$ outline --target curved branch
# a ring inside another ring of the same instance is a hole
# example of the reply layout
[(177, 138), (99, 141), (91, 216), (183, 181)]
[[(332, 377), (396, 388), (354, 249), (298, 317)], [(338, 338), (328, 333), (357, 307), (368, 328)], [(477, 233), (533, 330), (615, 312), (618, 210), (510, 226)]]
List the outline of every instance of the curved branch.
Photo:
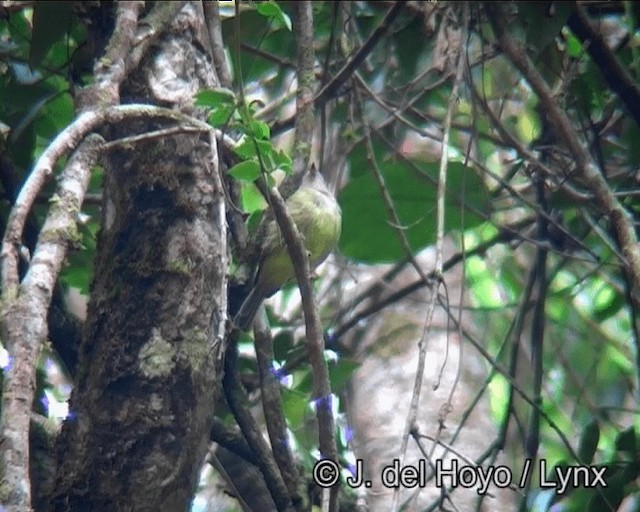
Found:
[[(127, 72), (126, 64), (133, 46), (138, 22), (138, 16), (144, 5), (143, 1), (120, 2), (117, 7), (115, 28), (105, 51), (104, 57), (97, 61), (95, 68), (95, 84), (86, 90), (86, 95), (81, 98), (87, 98), (94, 94), (101, 93), (102, 101), (108, 104), (119, 104), (119, 86), (126, 76)], [(91, 109), (92, 102), (82, 102)]]
[(307, 169), (311, 153), (311, 146), (313, 138), (314, 124), (314, 92), (315, 78), (313, 70), (315, 58), (313, 43), (313, 21), (310, 1), (303, 1), (296, 4), (295, 32), (296, 48), (297, 74), (298, 83), (296, 97), (295, 128), (293, 150), (293, 173), (301, 175)]
[(15, 506), (17, 510), (31, 510), (31, 502), (29, 462), (29, 425), (35, 392), (36, 362), (41, 349), (47, 338), (47, 313), (58, 274), (65, 258), (67, 249), (76, 232), (76, 222), (83, 195), (88, 186), (91, 167), (96, 163), (102, 138), (94, 135), (86, 139), (72, 157), (62, 173), (56, 201), (52, 203), (51, 210), (40, 233), (30, 266), (19, 290), (15, 287), (3, 291), (2, 316), (2, 337), (10, 354), (12, 364), (4, 372), (2, 400), (2, 420), (0, 426), (1, 452), (0, 467), (5, 504)]
[(578, 4), (575, 11), (568, 20), (568, 26), (586, 47), (589, 54), (599, 68), (604, 79), (612, 90), (617, 93), (624, 104), (635, 120), (636, 124), (640, 127), (640, 88), (634, 79), (621, 64), (592, 24), (583, 7)]
[[(564, 143), (575, 161), (576, 166), (575, 174), (592, 192), (596, 203), (608, 217), (625, 260), (625, 264), (634, 289), (640, 290), (640, 252), (638, 248), (638, 241), (630, 214), (619, 202), (574, 129), (569, 118), (556, 101), (552, 91), (521, 46), (508, 30), (509, 25), (502, 11), (502, 5), (486, 2), (485, 7), (500, 46), (515, 67), (519, 70), (535, 92), (547, 114), (555, 132)], [(636, 308), (640, 306), (640, 293), (631, 293)]]
[(398, 215), (391, 196), (388, 190), (381, 171), (376, 160), (372, 140), (370, 124), (364, 118), (364, 108), (358, 89), (354, 90), (355, 101), (362, 117), (362, 122), (364, 133), (364, 138), (366, 157), (367, 162), (370, 166), (371, 172), (380, 192), (381, 197), (387, 211), (389, 222), (392, 227), (409, 262), (414, 268), (416, 272), (425, 283), (427, 282), (427, 277), (420, 265), (416, 260), (405, 232), (405, 229)]
[[(307, 350), (312, 371), (313, 393), (318, 424), (319, 447), (321, 455), (334, 461), (338, 461), (338, 453), (334, 435), (335, 431), (332, 402), (332, 395), (326, 361), (324, 357), (324, 342), (318, 310), (313, 295), (309, 260), (298, 231), (287, 211), (284, 201), (277, 190), (273, 189), (269, 194), (275, 217), (281, 229), (292, 261), (300, 291), (305, 320)], [(302, 173), (307, 167), (309, 161), (314, 124), (314, 106), (313, 87), (315, 80), (313, 69), (315, 59), (313, 47), (313, 22), (311, 2), (307, 0), (296, 3), (295, 33), (297, 48), (298, 84), (293, 161), (294, 172)], [(338, 510), (338, 487), (334, 485), (331, 489), (328, 511)]]
[[(328, 100), (334, 97), (337, 91), (352, 75), (355, 71), (372, 51), (376, 45), (388, 31), (392, 23), (399, 14), (403, 6), (406, 2), (402, 0), (394, 3), (385, 16), (380, 24), (358, 51), (345, 65), (332, 80), (325, 85), (316, 95), (314, 101), (315, 107), (320, 107), (325, 104)], [(294, 127), (295, 117), (291, 117), (280, 122), (276, 122), (272, 127), (272, 134), (276, 135)]]
[[(409, 410), (405, 422), (405, 426), (401, 442), (400, 455), (402, 462), (405, 457), (410, 433), (416, 428), (419, 404), (426, 366), (427, 348), (427, 343), (431, 330), (437, 295), (441, 284), (443, 284), (443, 260), (442, 251), (444, 235), (445, 212), (445, 194), (448, 169), (448, 160), (449, 140), (453, 111), (458, 99), (458, 93), (464, 70), (465, 61), (463, 43), (466, 39), (466, 34), (468, 26), (468, 4), (464, 3), (464, 23), (457, 56), (457, 69), (444, 121), (438, 180), (436, 212), (436, 244), (435, 248), (436, 256), (434, 273), (437, 280), (428, 303), (425, 315), (425, 324), (418, 346), (418, 360)], [(395, 489), (393, 500), (393, 510), (397, 510), (396, 506), (399, 498), (398, 488)], [(458, 379), (457, 376), (449, 397), (448, 407)], [(443, 429), (441, 420), (439, 432)], [(425, 277), (421, 271), (421, 277)]]
[(246, 406), (247, 397), (238, 379), (235, 366), (235, 361), (237, 354), (227, 354), (225, 361), (225, 369), (223, 381), (226, 400), (242, 432), (247, 443), (256, 459), (256, 463), (263, 475), (266, 484), (278, 511), (291, 511), (291, 500), (286, 486), (255, 420)]
[(287, 487), (294, 507), (298, 509), (302, 504), (302, 498), (299, 493), (299, 478), (295, 463), (288, 440), (286, 420), (282, 400), (280, 386), (273, 365), (274, 358), (273, 345), (273, 340), (264, 315), (258, 315), (254, 327), (254, 341), (261, 393), (261, 400), (267, 429), (274, 457)]
[(209, 434), (209, 440), (220, 445), (250, 464), (257, 466), (257, 460), (255, 456), (242, 433), (228, 426), (219, 418), (215, 418)]
[(210, 126), (199, 120), (170, 109), (147, 105), (132, 104), (119, 106), (83, 113), (69, 126), (56, 137), (42, 154), (21, 190), (11, 211), (2, 243), (1, 262), (2, 294), (19, 284), (18, 269), (18, 253), (25, 222), (38, 194), (52, 173), (58, 160), (78, 146), (87, 134), (104, 124), (117, 123), (132, 119), (167, 119), (188, 124), (207, 132), (212, 130)]
[(318, 311), (313, 298), (313, 291), (310, 278), (311, 271), (307, 253), (301, 241), (301, 236), (286, 207), (284, 200), (275, 187), (268, 192), (274, 215), (287, 246), (292, 261), (301, 295), (305, 321), (308, 355), (313, 377), (313, 394), (318, 421), (319, 431), (319, 445), (322, 456), (337, 461), (338, 459), (334, 435), (335, 428), (332, 407), (332, 396), (326, 362), (324, 358), (324, 344)]
[(396, 1), (392, 6), (376, 29), (355, 54), (338, 73), (316, 96), (317, 105), (321, 105), (329, 99), (333, 98), (338, 90), (350, 77), (372, 51), (376, 45), (388, 31), (391, 25), (398, 15), (405, 3), (404, 1)]
[(224, 45), (222, 37), (222, 29), (218, 2), (206, 1), (202, 1), (202, 5), (204, 13), (207, 31), (209, 36), (212, 58), (222, 87), (230, 88), (232, 84), (231, 74), (227, 62), (224, 51)]

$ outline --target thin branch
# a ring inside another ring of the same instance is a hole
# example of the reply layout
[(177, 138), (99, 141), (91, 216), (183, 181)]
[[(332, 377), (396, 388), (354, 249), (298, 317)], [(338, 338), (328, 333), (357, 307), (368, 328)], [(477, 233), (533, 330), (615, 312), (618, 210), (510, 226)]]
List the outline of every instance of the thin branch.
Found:
[(94, 73), (95, 79), (92, 85), (78, 93), (78, 100), (84, 108), (91, 109), (98, 105), (115, 105), (120, 102), (119, 93), (119, 86), (127, 75), (127, 68), (126, 63), (130, 56), (131, 50), (134, 45), (135, 37), (138, 24), (138, 16), (144, 5), (144, 1), (125, 1), (117, 4), (116, 15), (116, 20), (113, 33), (105, 50), (104, 56), (96, 62)]
[[(306, 328), (306, 346), (308, 358), (312, 369), (314, 405), (318, 422), (319, 441), (320, 453), (324, 457), (338, 462), (338, 455), (334, 437), (335, 427), (332, 404), (332, 396), (326, 362), (324, 358), (324, 343), (318, 310), (313, 295), (311, 280), (311, 271), (307, 252), (303, 245), (301, 236), (286, 207), (285, 201), (276, 187), (268, 188), (263, 180), (259, 180), (255, 183), (270, 205), (276, 222), (285, 241), (294, 270), (301, 296)], [(330, 510), (337, 510), (337, 486), (333, 486), (330, 493)]]
[[(350, 330), (364, 320), (392, 304), (397, 302), (425, 286), (427, 286), (435, 280), (435, 269), (427, 274), (428, 281), (424, 282), (421, 278), (405, 286), (401, 289), (396, 291), (384, 299), (375, 303), (364, 310), (359, 312), (335, 330), (333, 334), (334, 340), (339, 340)], [(466, 256), (462, 252), (457, 253), (447, 260), (443, 265), (443, 272), (447, 272), (451, 268), (463, 261), (465, 257), (468, 258), (474, 255), (483, 255), (489, 249), (495, 245), (507, 243), (520, 237), (519, 231), (526, 225), (532, 222), (527, 219), (513, 226), (501, 228), (500, 232), (489, 240), (466, 252)], [(341, 350), (348, 352), (348, 347), (340, 346)]]
[[(600, 172), (573, 127), (569, 118), (556, 101), (551, 90), (522, 47), (508, 30), (509, 24), (502, 11), (502, 5), (487, 3), (485, 7), (501, 48), (509, 58), (514, 66), (520, 71), (537, 95), (556, 134), (561, 138), (574, 159), (576, 167), (574, 173), (593, 194), (596, 203), (608, 217), (624, 258), (633, 289), (640, 289), (640, 252), (632, 218), (628, 211), (619, 203), (606, 180)], [(632, 292), (631, 297), (635, 304), (636, 309), (640, 309), (640, 294)]]
[[(300, 291), (305, 320), (307, 350), (312, 371), (313, 393), (318, 424), (319, 448), (322, 457), (338, 462), (338, 454), (335, 438), (335, 424), (333, 414), (333, 400), (326, 361), (324, 357), (324, 342), (318, 309), (313, 296), (311, 281), (311, 271), (307, 253), (302, 243), (299, 232), (287, 212), (284, 201), (276, 189), (269, 192), (275, 217), (284, 237), (294, 268)], [(296, 3), (296, 16), (294, 24), (297, 52), (298, 93), (296, 99), (296, 116), (293, 155), (293, 172), (301, 173), (308, 168), (314, 124), (314, 110), (313, 87), (315, 80), (313, 69), (315, 59), (313, 47), (313, 22), (311, 1), (305, 0)], [(330, 490), (328, 507), (331, 512), (338, 511), (338, 494), (339, 486), (335, 485)]]
[(97, 160), (99, 146), (102, 140), (98, 135), (87, 138), (70, 159), (60, 177), (60, 182), (57, 192), (57, 201), (52, 202), (49, 214), (39, 235), (30, 266), (19, 289), (16, 285), (2, 291), (2, 338), (11, 357), (11, 364), (4, 372), (2, 399), (2, 418), (0, 424), (1, 451), (0, 470), (5, 505), (13, 506), (17, 510), (31, 510), (31, 488), (29, 466), (29, 424), (35, 392), (37, 359), (48, 335), (47, 314), (57, 277), (65, 258), (68, 246), (77, 232), (76, 223), (83, 196), (88, 186), (91, 168)]
[(337, 461), (337, 449), (335, 443), (334, 433), (335, 429), (332, 408), (332, 395), (329, 382), (328, 371), (324, 355), (324, 344), (318, 312), (313, 296), (313, 292), (310, 278), (311, 274), (307, 253), (302, 244), (300, 234), (295, 224), (292, 220), (286, 208), (285, 202), (279, 192), (274, 188), (269, 191), (270, 200), (276, 220), (286, 243), (292, 261), (301, 295), (305, 319), (307, 347), (313, 378), (313, 394), (318, 419), (320, 450), (322, 456)]
[[(240, 489), (239, 490), (233, 479), (227, 471), (227, 469), (221, 460), (219, 454), (222, 450), (221, 449), (229, 449), (224, 446), (220, 445), (219, 450), (215, 450), (214, 447), (210, 447), (206, 460), (206, 462), (212, 466), (224, 481), (227, 486), (226, 492), (234, 496), (243, 512), (251, 512), (251, 508), (244, 498)], [(235, 455), (235, 452), (231, 452)]]
[[(390, 284), (404, 269), (408, 263), (408, 259), (405, 259), (395, 264), (391, 269), (365, 289), (349, 301), (348, 307), (344, 308), (337, 312), (337, 316), (334, 320), (335, 325), (342, 322), (349, 312), (354, 310), (361, 304), (371, 297), (378, 297), (385, 289), (389, 288)], [(358, 342), (360, 340), (355, 340), (354, 348), (357, 348)]]
[[(535, 460), (538, 452), (540, 440), (540, 416), (539, 411), (542, 406), (542, 382), (544, 374), (544, 364), (545, 308), (548, 290), (547, 275), (547, 261), (548, 251), (543, 247), (537, 247), (533, 273), (535, 285), (534, 305), (531, 318), (530, 353), (533, 377), (532, 388), (532, 398), (539, 408), (532, 408), (525, 440), (525, 454), (528, 459)], [(546, 200), (544, 196), (544, 184), (541, 176), (535, 176), (538, 200), (542, 211), (546, 211)], [(548, 239), (547, 224), (541, 215), (537, 218), (537, 235), (540, 240)], [(526, 483), (527, 495), (533, 479), (528, 479)]]
[(247, 398), (238, 379), (235, 366), (237, 354), (228, 352), (225, 361), (225, 369), (223, 381), (223, 387), (227, 402), (251, 450), (256, 458), (257, 465), (262, 473), (264, 480), (279, 512), (293, 510), (289, 494), (276, 464), (271, 456), (270, 451), (255, 420), (246, 405)]
[[(546, 176), (563, 189), (569, 198), (578, 202), (588, 201), (592, 197), (575, 189), (567, 179), (558, 179), (557, 173), (543, 162), (530, 150), (505, 128), (504, 122), (494, 113), (487, 102), (473, 84), (471, 84), (471, 89), (474, 95), (474, 99), (479, 103), (485, 113), (489, 118), (493, 126), (501, 137), (501, 143), (515, 150), (522, 159), (531, 163), (538, 169), (544, 172)], [(572, 237), (571, 233), (565, 230), (565, 236)], [(557, 229), (563, 229), (560, 225)]]
[(256, 55), (263, 58), (268, 61), (272, 62), (286, 69), (294, 70), (296, 65), (288, 59), (284, 58), (265, 50), (258, 47), (255, 47), (246, 43), (241, 43), (239, 47), (249, 53)]
[(144, 141), (155, 140), (178, 134), (187, 133), (201, 133), (203, 129), (192, 126), (173, 126), (170, 127), (125, 137), (107, 142), (104, 143), (102, 149), (105, 151), (120, 147), (127, 146)]
[[(405, 233), (405, 229), (397, 213), (394, 205), (375, 157), (375, 153), (373, 147), (370, 127), (367, 121), (363, 119), (364, 138), (367, 162), (370, 164), (370, 170), (378, 186), (379, 191), (388, 215), (390, 224), (394, 231), (407, 258), (422, 280), (426, 282), (427, 277), (419, 264), (416, 260)], [(361, 116), (364, 116), (364, 111), (361, 99), (357, 89), (354, 92)]]
[(311, 144), (313, 139), (314, 123), (314, 92), (315, 78), (314, 73), (315, 55), (313, 43), (313, 21), (311, 1), (296, 2), (296, 16), (294, 20), (294, 26), (296, 46), (296, 58), (298, 83), (296, 97), (295, 130), (293, 148), (292, 163), (293, 173), (301, 175), (308, 168), (311, 152)]
[[(448, 138), (444, 138), (452, 129), (453, 104), (459, 101), (459, 89), (467, 65), (467, 61), (465, 48), (469, 40), (469, 2), (464, 2), (462, 6), (462, 14), (463, 20), (459, 38), (460, 42), (459, 57), (452, 92), (451, 102), (445, 115), (443, 140), (440, 165), (439, 194), (438, 199), (440, 204), (440, 188), (442, 188), (442, 217), (438, 214), (438, 220), (435, 271), (443, 277), (442, 262), (442, 249), (444, 234), (445, 213), (444, 208), (444, 195), (446, 191), (446, 179), (448, 156)], [(446, 417), (453, 408), (452, 404), (454, 395), (461, 378), (463, 368), (464, 350), (465, 344), (460, 342), (459, 347), (456, 375), (449, 391), (446, 403), (441, 408), (441, 413), (438, 419), (438, 428), (437, 437), (441, 436), (445, 426)], [(462, 237), (461, 250), (465, 258), (462, 267), (461, 283), (465, 283), (466, 253), (466, 247), (463, 235)], [(464, 284), (460, 288), (458, 320), (460, 325), (462, 322), (462, 309), (464, 293)], [(437, 383), (439, 385), (448, 356), (450, 339), (447, 334), (447, 343), (445, 357), (443, 361)], [(469, 139), (465, 153), (464, 165), (468, 165), (473, 139)], [(447, 283), (443, 281), (446, 303), (449, 304)], [(465, 206), (461, 210), (461, 229), (464, 224)], [(464, 188), (462, 194), (462, 201), (464, 205)], [(458, 332), (460, 339), (463, 339), (462, 333)]]
[(256, 457), (249, 446), (245, 438), (240, 431), (231, 428), (218, 418), (215, 418), (209, 435), (209, 440), (216, 443), (230, 451), (247, 462), (257, 466), (258, 465)]
[(222, 32), (221, 21), (219, 11), (219, 2), (215, 1), (202, 1), (202, 5), (211, 49), (211, 54), (221, 87), (231, 88), (232, 84), (231, 74), (227, 62), (224, 51), (224, 45), (222, 37)]
[[(427, 308), (424, 329), (418, 347), (418, 361), (409, 411), (406, 421), (400, 449), (401, 466), (405, 456), (410, 432), (415, 428), (421, 392), (423, 385), (427, 351), (427, 339), (431, 331), (433, 317), (438, 290), (443, 278), (443, 264), (442, 249), (444, 240), (445, 208), (445, 198), (448, 163), (449, 139), (451, 127), (451, 120), (454, 108), (457, 104), (459, 87), (461, 82), (465, 63), (463, 45), (466, 37), (461, 37), (457, 58), (457, 70), (445, 117), (438, 179), (436, 225), (436, 257), (434, 275), (437, 283), (433, 290)], [(399, 494), (399, 488), (395, 489), (392, 510), (397, 510), (397, 501)], [(445, 419), (440, 419), (441, 429)]]
[(58, 160), (75, 148), (86, 135), (104, 124), (118, 123), (132, 119), (165, 119), (198, 127), (205, 133), (211, 131), (211, 127), (204, 122), (170, 109), (146, 105), (131, 104), (86, 112), (77, 117), (75, 121), (59, 134), (41, 155), (22, 188), (10, 213), (2, 244), (1, 263), (2, 290), (3, 295), (19, 284), (18, 268), (19, 249), (26, 218), (43, 186), (51, 175)]
[[(591, 249), (581, 242), (573, 235), (555, 218), (551, 215), (540, 210), (534, 201), (530, 200), (506, 181), (496, 172), (492, 171), (478, 160), (469, 155), (469, 160), (480, 171), (494, 180), (503, 188), (507, 190), (512, 197), (517, 199), (533, 211), (543, 216), (547, 221), (551, 225), (566, 237), (570, 241), (593, 257), (596, 262), (599, 258)], [(381, 139), (400, 160), (408, 164), (418, 172), (421, 172), (411, 160), (398, 151), (397, 146), (387, 139), (380, 132), (376, 132)], [(465, 207), (467, 210), (490, 220), (486, 213), (484, 213), (468, 205), (464, 204), (459, 196), (450, 191), (448, 192), (450, 200), (454, 202), (461, 207)], [(519, 238), (534, 245), (539, 245), (540, 242), (528, 237), (524, 234), (520, 234)], [(441, 142), (441, 139), (432, 136), (433, 139)], [(427, 175), (426, 179), (431, 179)], [(620, 254), (616, 250), (615, 254)]]
[(494, 370), (503, 376), (517, 393), (522, 397), (522, 399), (532, 407), (537, 409), (541, 417), (546, 421), (549, 426), (559, 437), (566, 449), (568, 454), (577, 462), (580, 460), (577, 454), (567, 436), (553, 419), (549, 416), (547, 412), (538, 405), (519, 385), (513, 377), (509, 374), (508, 370), (495, 360), (487, 351), (482, 343), (474, 337), (475, 336), (462, 326), (458, 324), (458, 318), (447, 308), (445, 308), (449, 318), (456, 329), (460, 329), (465, 339), (469, 341), (474, 348), (478, 351)]
[[(380, 24), (363, 45), (330, 82), (325, 85), (315, 96), (314, 101), (316, 108), (320, 108), (327, 101), (333, 98), (340, 87), (347, 82), (353, 73), (373, 50), (376, 45), (386, 33), (406, 2), (401, 0), (394, 3), (385, 16)], [(272, 134), (276, 135), (290, 129), (294, 126), (295, 117), (291, 117), (287, 119), (276, 123), (272, 127)]]
[(578, 3), (573, 14), (569, 18), (567, 24), (572, 31), (582, 42), (591, 57), (600, 69), (602, 76), (612, 90), (617, 93), (621, 100), (633, 117), (637, 126), (640, 127), (640, 88), (635, 80), (631, 75), (621, 64), (592, 24), (584, 8)]
[[(511, 339), (513, 340), (509, 362), (509, 376), (514, 380), (516, 379), (520, 350), (520, 343), (525, 325), (526, 313), (530, 308), (531, 298), (535, 282), (535, 269), (531, 269), (527, 277), (524, 288), (521, 295), (516, 315), (505, 337), (505, 342)], [(509, 424), (512, 415), (515, 389), (510, 385), (505, 406), (506, 413), (500, 425), (497, 440), (497, 449), (504, 449), (507, 436)]]
[(273, 366), (274, 357), (273, 346), (273, 338), (265, 320), (264, 314), (257, 316), (254, 325), (254, 342), (260, 385), (262, 406), (272, 451), (290, 495), (294, 508), (299, 509), (302, 504), (302, 498), (299, 493), (299, 478), (288, 437), (287, 432), (286, 420), (283, 412), (284, 408), (282, 402), (280, 386), (276, 376), (276, 371)]
[(353, 73), (359, 67), (390, 28), (393, 22), (397, 17), (401, 11), (405, 3), (404, 1), (396, 1), (385, 15), (381, 22), (371, 35), (349, 61), (343, 67), (334, 78), (323, 87), (316, 96), (316, 102), (320, 105), (329, 99), (333, 99), (336, 93), (350, 78)]
[[(444, 448), (444, 453), (450, 452), (464, 461), (467, 465), (471, 465), (479, 468), (483, 468), (483, 462), (488, 456), (490, 452), (486, 452), (482, 454), (474, 460), (455, 448), (452, 442), (445, 442), (437, 438), (430, 435), (421, 433), (413, 430), (412, 435), (418, 444), (421, 452), (427, 456), (426, 451), (418, 441), (423, 438), (428, 440), (435, 444)], [(524, 496), (524, 494), (514, 482), (506, 487)], [(426, 481), (428, 482), (433, 479), (436, 475), (431, 475)], [(446, 490), (451, 492), (454, 488)], [(486, 497), (491, 495), (482, 495)], [(490, 444), (495, 445), (495, 442)]]
[[(150, 131), (136, 135), (128, 136), (113, 140), (104, 143), (101, 149), (104, 151), (108, 151), (115, 147), (119, 147), (129, 145), (135, 143), (163, 138), (178, 134), (189, 133), (202, 133), (206, 131), (203, 123), (196, 126), (192, 126), (181, 124), (181, 125)], [(216, 144), (221, 142), (227, 150), (233, 151), (237, 143), (228, 135), (220, 130), (210, 128), (210, 132), (215, 134), (215, 138)]]
[[(220, 281), (220, 288), (212, 291), (216, 298), (210, 321), (210, 335), (208, 342), (210, 350), (217, 350), (218, 362), (226, 352), (226, 345), (228, 338), (225, 331), (228, 312), (228, 279), (223, 271), (224, 276)], [(211, 169), (213, 185), (213, 206), (217, 219), (225, 219), (226, 209), (226, 196), (224, 187), (217, 140), (214, 132), (211, 128), (208, 132), (209, 138), (209, 146), (211, 157)], [(221, 244), (215, 250), (213, 256), (216, 260), (219, 269), (229, 269), (229, 255), (226, 244)], [(227, 240), (227, 225), (223, 220), (218, 227), (221, 240)], [(200, 126), (203, 130), (207, 125), (203, 122)]]

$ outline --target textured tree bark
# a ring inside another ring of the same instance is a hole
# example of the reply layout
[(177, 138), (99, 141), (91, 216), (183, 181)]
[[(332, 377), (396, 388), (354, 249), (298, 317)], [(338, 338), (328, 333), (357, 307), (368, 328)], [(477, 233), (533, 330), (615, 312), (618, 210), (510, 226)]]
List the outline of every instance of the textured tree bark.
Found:
[[(206, 137), (177, 135), (140, 142), (111, 152), (106, 159), (102, 226), (99, 236), (94, 278), (70, 412), (57, 444), (58, 468), (50, 510), (137, 511), (187, 511), (198, 482), (221, 380), (223, 326), (226, 319), (226, 238), (224, 211), (219, 207), (222, 191), (216, 183), (217, 155)], [(215, 86), (214, 74), (200, 48), (197, 9), (191, 4), (174, 20), (171, 28), (122, 88), (121, 97), (144, 95), (152, 103), (187, 100), (198, 88)], [(164, 127), (142, 122), (114, 128), (112, 136), (120, 137)]]

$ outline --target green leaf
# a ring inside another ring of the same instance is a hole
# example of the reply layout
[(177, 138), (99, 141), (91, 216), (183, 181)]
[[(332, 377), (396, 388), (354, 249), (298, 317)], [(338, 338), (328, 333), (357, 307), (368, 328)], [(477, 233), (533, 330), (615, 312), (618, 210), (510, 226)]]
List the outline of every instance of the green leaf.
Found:
[(256, 146), (260, 147), (260, 143), (264, 146), (264, 141), (255, 141), (250, 137), (245, 137), (234, 147), (234, 151), (241, 159), (247, 159), (252, 158), (257, 156)]
[(355, 361), (347, 359), (340, 359), (334, 364), (330, 364), (328, 368), (330, 382), (333, 393), (341, 391), (346, 385), (348, 381), (356, 370), (360, 367), (360, 364)]
[[(411, 249), (414, 253), (435, 242), (435, 210), (437, 191), (436, 178), (438, 170), (436, 164), (416, 163), (417, 170), (401, 162), (380, 164), (386, 188), (392, 199), (401, 226), (392, 227), (387, 209), (382, 199), (379, 187), (372, 175), (368, 172), (350, 180), (349, 184), (340, 192), (339, 199), (343, 214), (343, 227), (339, 251), (347, 257), (371, 264), (397, 261), (407, 256), (399, 240), (397, 229), (402, 229)], [(457, 162), (449, 162), (445, 226), (446, 231), (457, 229), (467, 229), (481, 223), (489, 210), (487, 193), (483, 183), (474, 172)], [(465, 208), (463, 213), (461, 206), (464, 197)]]
[(214, 108), (211, 112), (208, 118), (208, 122), (211, 126), (216, 127), (220, 127), (227, 126), (231, 120), (235, 111), (235, 106), (231, 105), (222, 105), (222, 106)]
[(287, 353), (291, 350), (294, 345), (294, 340), (293, 336), (292, 331), (288, 330), (283, 330), (274, 336), (273, 342), (274, 352), (274, 359), (278, 361), (286, 360)]
[(81, 268), (76, 265), (62, 271), (61, 276), (61, 281), (70, 287), (77, 288), (83, 294), (88, 294), (89, 292), (90, 277), (85, 269)]
[(282, 394), (284, 414), (288, 424), (291, 429), (296, 429), (302, 427), (307, 413), (308, 404), (309, 402), (307, 394), (286, 388), (282, 388)]
[(36, 133), (45, 138), (52, 138), (66, 127), (72, 122), (75, 113), (73, 101), (71, 97), (68, 93), (64, 93), (57, 96), (49, 101), (44, 109), (40, 112), (36, 121)]
[(566, 47), (567, 53), (570, 57), (577, 58), (583, 53), (582, 45), (579, 39), (568, 30), (566, 30), (565, 37)]
[[(551, 507), (553, 508), (541, 509), (532, 509), (535, 510), (539, 510), (563, 512), (582, 512), (588, 509), (589, 505), (595, 493), (595, 490), (590, 488), (578, 488), (571, 491), (565, 499), (561, 494), (560, 496), (556, 495), (556, 498), (564, 498), (562, 500)], [(552, 493), (555, 494), (555, 489)]]
[(636, 442), (636, 436), (634, 427), (633, 426), (619, 433), (615, 441), (615, 445), (617, 450), (619, 451), (635, 453), (637, 445)]
[(280, 28), (287, 28), (290, 32), (292, 29), (292, 24), (288, 15), (283, 12), (277, 3), (269, 1), (260, 3), (257, 6), (257, 11), (262, 15), (268, 18)]
[(611, 287), (608, 287), (600, 291), (594, 300), (595, 304), (594, 311), (594, 319), (600, 323), (616, 315), (622, 308), (626, 306), (626, 302), (623, 296)]
[(28, 10), (24, 9), (20, 9), (11, 13), (8, 18), (8, 23), (0, 25), (3, 29), (8, 28), (11, 41), (18, 44), (20, 50), (19, 52), (21, 56), (26, 56), (31, 46), (30, 41), (32, 34), (32, 17), (27, 14)]
[[(224, 41), (234, 41), (236, 37), (245, 45), (263, 50), (285, 61), (293, 62), (295, 58), (295, 44), (291, 32), (284, 30), (273, 30), (272, 18), (263, 16), (253, 9), (247, 9), (240, 13), (238, 25), (234, 16), (222, 20), (223, 36)], [(239, 55), (233, 54), (231, 63), (233, 67), (233, 76), (242, 76), (246, 83), (257, 80), (262, 83), (266, 93), (270, 95), (281, 95), (286, 94), (285, 88), (289, 74), (284, 72), (275, 73), (270, 81), (264, 82), (264, 76), (273, 72), (273, 62), (252, 53), (243, 53)]]
[(242, 200), (242, 209), (247, 213), (252, 214), (264, 210), (267, 206), (266, 201), (253, 182), (244, 182), (242, 188), (242, 192), (241, 196)]
[(73, 2), (36, 2), (33, 9), (33, 25), (29, 61), (31, 68), (38, 66), (42, 61), (52, 46), (64, 37), (66, 33), (70, 28)]
[(264, 166), (266, 172), (270, 173), (279, 168), (279, 162), (283, 161), (282, 153), (275, 149), (271, 142), (266, 140), (260, 140), (250, 137), (244, 137), (240, 144), (236, 145), (234, 149), (237, 155), (244, 159), (254, 159), (257, 161), (261, 161)]
[(235, 107), (236, 103), (236, 100), (234, 92), (226, 88), (217, 88), (215, 89), (210, 89), (199, 91), (196, 95), (196, 106), (216, 108), (222, 106), (230, 106)]
[(622, 123), (622, 132), (621, 139), (628, 149), (627, 156), (629, 162), (636, 166), (640, 165), (640, 146), (637, 142), (640, 138), (640, 127), (638, 127), (636, 123), (629, 119), (624, 119)]
[(525, 33), (528, 49), (535, 55), (542, 51), (554, 42), (556, 37), (566, 23), (574, 8), (573, 4), (566, 2), (554, 3), (554, 8), (551, 12), (548, 4), (539, 2), (523, 2), (518, 5), (519, 15), (515, 24), (521, 26)]
[(418, 18), (420, 17), (415, 17), (413, 21), (404, 26), (401, 30), (393, 32), (393, 38), (399, 50), (395, 53), (399, 62), (399, 68), (402, 72), (401, 79), (410, 80), (415, 77), (415, 72), (420, 59), (424, 54), (428, 47), (427, 45), (423, 45), (415, 44), (415, 41), (423, 37), (424, 29), (423, 21)]
[[(603, 510), (617, 510), (625, 497), (625, 487), (633, 482), (639, 474), (640, 464), (636, 460), (624, 463), (622, 466), (607, 466), (604, 477), (607, 486), (594, 493), (588, 508), (588, 512), (599, 512)], [(579, 489), (579, 491), (585, 491), (585, 489)]]
[(280, 150), (274, 152), (273, 155), (274, 161), (277, 169), (281, 170), (288, 174), (292, 169), (292, 159), (285, 151)]
[(250, 124), (251, 128), (252, 135), (256, 137), (257, 139), (268, 140), (270, 139), (270, 128), (265, 122), (252, 120)]
[(93, 268), (96, 245), (94, 236), (90, 230), (82, 228), (82, 243), (83, 249), (70, 252), (67, 258), (68, 265), (63, 269), (60, 276), (63, 283), (67, 285), (78, 289), (84, 295), (89, 295), (90, 282), (93, 276)]
[[(332, 392), (336, 392), (342, 390), (355, 371), (359, 368), (360, 364), (352, 360), (346, 359), (341, 359), (334, 363), (329, 363), (328, 368), (329, 378), (331, 385)], [(309, 371), (302, 379), (298, 385), (297, 389), (301, 390), (306, 389), (311, 390), (313, 387), (312, 376)]]
[(234, 166), (228, 171), (230, 175), (239, 180), (246, 181), (253, 181), (259, 177), (260, 173), (260, 167), (259, 163), (254, 160), (246, 160)]
[(600, 435), (600, 430), (598, 422), (594, 419), (583, 430), (578, 450), (579, 463), (587, 465), (591, 464), (594, 456), (597, 449)]

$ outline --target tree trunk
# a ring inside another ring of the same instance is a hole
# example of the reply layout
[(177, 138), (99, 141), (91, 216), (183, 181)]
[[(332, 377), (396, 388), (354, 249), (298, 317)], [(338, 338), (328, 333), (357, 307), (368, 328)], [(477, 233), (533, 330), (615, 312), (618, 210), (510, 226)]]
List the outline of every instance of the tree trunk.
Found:
[[(208, 137), (186, 134), (152, 139), (111, 151), (106, 159), (102, 223), (98, 241), (97, 258), (77, 376), (68, 417), (58, 441), (58, 471), (50, 509), (58, 511), (187, 510), (198, 482), (221, 380), (222, 344), (217, 335), (226, 319), (226, 235), (223, 213), (215, 206), (222, 191), (215, 186), (215, 148), (210, 148)], [(172, 97), (183, 101), (200, 88), (215, 85), (214, 75), (202, 51), (195, 7), (190, 5), (174, 20), (171, 28), (121, 90), (122, 96), (133, 95), (138, 102), (142, 93), (150, 103), (166, 102)], [(165, 127), (141, 122), (113, 129), (111, 139)]]

